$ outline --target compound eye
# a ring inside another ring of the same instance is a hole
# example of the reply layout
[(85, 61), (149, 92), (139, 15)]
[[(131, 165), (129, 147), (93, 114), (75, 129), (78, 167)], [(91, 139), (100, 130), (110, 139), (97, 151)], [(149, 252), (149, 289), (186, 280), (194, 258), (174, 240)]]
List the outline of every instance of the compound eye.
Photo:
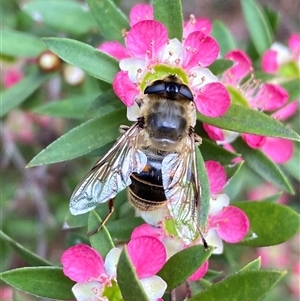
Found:
[(172, 93), (174, 94), (179, 92), (179, 88), (177, 84), (175, 83), (169, 82), (171, 83), (167, 83), (166, 86), (166, 92), (168, 93)]
[(157, 80), (159, 81), (156, 81), (151, 85), (145, 88), (147, 89), (144, 90), (144, 94), (150, 94), (161, 93), (165, 91), (166, 87), (165, 88), (165, 83), (161, 80)]
[(191, 91), (186, 85), (182, 85), (179, 90), (179, 93), (188, 99), (192, 101), (193, 101), (194, 98), (192, 93)]

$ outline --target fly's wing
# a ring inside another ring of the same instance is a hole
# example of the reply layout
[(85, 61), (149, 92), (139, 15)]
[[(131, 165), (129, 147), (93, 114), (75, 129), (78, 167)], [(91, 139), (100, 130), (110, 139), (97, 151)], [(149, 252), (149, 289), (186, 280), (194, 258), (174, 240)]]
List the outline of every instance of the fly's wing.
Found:
[(196, 207), (199, 203), (200, 193), (200, 185), (198, 179), (196, 166), (195, 149), (194, 136), (192, 135), (187, 138), (185, 149), (180, 154), (178, 153), (168, 154), (164, 159), (162, 163), (162, 174), (163, 186), (168, 203), (167, 205), (171, 215), (173, 217), (178, 235), (187, 243), (192, 242), (198, 234), (197, 216)]
[(136, 148), (136, 139), (141, 130), (141, 129), (137, 123), (135, 123), (120, 137), (110, 151), (102, 158), (98, 161), (82, 181), (78, 184), (73, 193), (70, 200), (70, 212), (74, 215), (85, 213), (95, 208), (98, 204), (106, 202), (114, 197), (122, 190), (131, 184), (130, 174), (134, 172), (141, 173), (147, 162), (147, 158), (145, 154)]

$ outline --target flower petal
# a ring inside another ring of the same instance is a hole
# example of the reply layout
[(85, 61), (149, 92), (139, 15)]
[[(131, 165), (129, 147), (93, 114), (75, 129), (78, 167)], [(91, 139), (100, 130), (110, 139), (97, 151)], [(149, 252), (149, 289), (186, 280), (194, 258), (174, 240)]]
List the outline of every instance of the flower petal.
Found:
[(223, 252), (223, 244), (222, 240), (215, 229), (209, 229), (206, 235), (205, 234), (205, 239), (208, 245), (216, 247), (212, 253), (213, 254), (222, 254)]
[(215, 161), (210, 160), (205, 162), (205, 165), (207, 172), (209, 180), (210, 188), (210, 194), (213, 195), (221, 191), (224, 187), (226, 183), (226, 174), (225, 170), (221, 164)]
[(290, 37), (288, 41), (289, 48), (290, 48), (295, 55), (295, 56), (299, 56), (300, 54), (300, 35), (296, 33), (293, 33)]
[(282, 121), (287, 119), (291, 117), (297, 112), (298, 107), (298, 103), (296, 100), (288, 104), (284, 107), (272, 114), (272, 117), (278, 120)]
[(262, 148), (263, 152), (272, 160), (276, 163), (281, 164), (282, 164), (288, 161), (292, 157), (294, 149), (294, 145), (292, 141), (285, 139), (269, 137), (267, 137), (266, 141)]
[(132, 27), (128, 34), (126, 38), (126, 45), (128, 50), (134, 57), (144, 59), (149, 59), (154, 62), (157, 56), (160, 49), (167, 44), (168, 40), (168, 35), (166, 27), (161, 23), (157, 21), (151, 20), (146, 20), (137, 23)]
[(277, 51), (270, 49), (263, 54), (261, 62), (262, 69), (264, 72), (271, 73), (275, 73), (277, 72), (279, 67), (277, 61)]
[(221, 211), (223, 208), (229, 205), (230, 200), (227, 194), (220, 194), (216, 195), (212, 198), (210, 198), (210, 202), (209, 215), (214, 215)]
[(158, 227), (154, 227), (149, 224), (146, 223), (139, 226), (134, 229), (131, 235), (131, 239), (132, 239), (143, 236), (149, 236), (154, 237), (160, 240), (161, 242), (164, 237), (164, 231), (163, 229)]
[(134, 58), (127, 58), (122, 60), (121, 60), (119, 65), (121, 70), (124, 71), (128, 71), (128, 76), (132, 83), (138, 83), (139, 81), (139, 79), (146, 70), (145, 60)]
[(199, 66), (201, 67), (205, 67), (209, 65), (215, 61), (218, 56), (219, 52), (219, 46), (215, 40), (211, 37), (206, 35), (202, 32), (196, 31), (198, 32), (192, 32), (186, 39), (184, 43), (184, 56), (183, 67), (187, 69), (191, 69), (191, 68)]
[(113, 88), (115, 93), (126, 106), (132, 106), (134, 103), (135, 99), (139, 92), (134, 83), (131, 82), (128, 76), (128, 72), (123, 71), (119, 71), (116, 75), (113, 81)]
[(225, 56), (226, 59), (229, 59), (234, 61), (234, 66), (229, 69), (225, 72), (226, 80), (227, 83), (230, 83), (235, 84), (252, 71), (252, 63), (250, 59), (246, 53), (244, 51), (240, 50), (235, 50), (228, 52)]
[(100, 298), (102, 295), (102, 288), (100, 283), (98, 282), (95, 281), (91, 282), (83, 283), (79, 283), (75, 284), (72, 288), (72, 291), (77, 301), (97, 301), (101, 300)]
[(154, 276), (146, 278), (140, 279), (141, 284), (150, 301), (156, 301), (163, 296), (164, 293), (167, 287), (167, 285), (165, 281), (161, 278), (158, 276), (154, 275)]
[(100, 274), (104, 273), (104, 263), (102, 257), (94, 249), (87, 245), (83, 244), (78, 244), (68, 249), (62, 254), (61, 261), (63, 266), (63, 270), (64, 274), (74, 281), (79, 282), (87, 282), (89, 278), (97, 278)]
[(289, 95), (287, 91), (285, 89), (278, 85), (265, 83), (262, 86), (259, 90), (256, 96), (251, 101), (251, 103), (252, 107), (262, 109), (260, 110), (271, 111), (276, 110), (280, 108), (287, 102)]
[(152, 276), (158, 272), (162, 267), (166, 261), (166, 251), (164, 245), (157, 239), (153, 237), (147, 236), (142, 236), (130, 240), (127, 246), (128, 252), (137, 274), (140, 279), (143, 278)]
[(131, 9), (130, 14), (130, 27), (134, 26), (137, 23), (144, 20), (153, 20), (154, 18), (153, 11), (153, 7), (150, 5), (141, 3), (136, 5)]
[(221, 238), (225, 241), (229, 243), (235, 243), (241, 241), (246, 235), (249, 230), (249, 220), (246, 214), (240, 209), (236, 207), (232, 206), (227, 206), (229, 207), (224, 207), (222, 211), (215, 215), (209, 217), (209, 227), (215, 228)]
[(266, 141), (266, 137), (264, 136), (249, 134), (242, 134), (242, 137), (249, 146), (255, 149), (257, 149), (263, 146)]
[(3, 78), (2, 83), (3, 81), (3, 86), (6, 88), (8, 88), (14, 85), (18, 82), (23, 78), (23, 74), (20, 69), (14, 68), (9, 68), (11, 69), (4, 70), (3, 73)]
[(224, 135), (223, 130), (217, 127), (204, 123), (203, 122), (203, 127), (206, 132), (211, 139), (217, 141), (223, 141), (225, 139)]
[(110, 276), (111, 277), (115, 277), (116, 275), (116, 268), (121, 252), (122, 251), (118, 248), (112, 248), (108, 253), (105, 258), (105, 262), (104, 263), (106, 274)]
[(190, 281), (197, 281), (202, 278), (203, 278), (206, 273), (208, 269), (209, 262), (207, 261), (206, 261), (187, 279)]
[(195, 99), (195, 103), (197, 108), (200, 113), (209, 117), (219, 117), (223, 115), (228, 109), (230, 105), (230, 96), (228, 92), (224, 86), (220, 83), (209, 83), (199, 90), (197, 97)]
[(212, 25), (209, 19), (204, 18), (200, 18), (196, 19), (194, 15), (190, 15), (190, 19), (188, 22), (184, 22), (183, 35), (184, 39), (186, 38), (193, 32), (199, 31), (205, 33), (203, 34), (208, 35), (210, 34), (212, 29)]
[(128, 51), (125, 46), (123, 46), (120, 42), (116, 41), (107, 41), (98, 46), (98, 50), (99, 50), (108, 54), (114, 57), (118, 60), (121, 60), (130, 56)]

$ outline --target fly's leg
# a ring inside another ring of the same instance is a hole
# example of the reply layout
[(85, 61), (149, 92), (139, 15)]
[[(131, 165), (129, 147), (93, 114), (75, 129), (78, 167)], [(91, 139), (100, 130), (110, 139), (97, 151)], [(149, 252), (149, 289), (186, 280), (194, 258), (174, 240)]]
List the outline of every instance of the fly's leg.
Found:
[(106, 215), (102, 222), (100, 223), (98, 227), (92, 230), (87, 233), (88, 236), (92, 236), (93, 235), (100, 231), (101, 229), (105, 224), (108, 220), (114, 211), (114, 208), (113, 204), (114, 198), (108, 201), (108, 205), (109, 211)]

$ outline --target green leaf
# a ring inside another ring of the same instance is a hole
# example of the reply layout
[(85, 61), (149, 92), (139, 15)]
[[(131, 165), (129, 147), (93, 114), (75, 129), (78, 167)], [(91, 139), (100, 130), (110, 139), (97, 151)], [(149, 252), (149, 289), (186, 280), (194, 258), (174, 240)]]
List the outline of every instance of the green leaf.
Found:
[(227, 181), (229, 180), (239, 172), (241, 168), (244, 163), (244, 161), (236, 163), (224, 166), (224, 167), (226, 174)]
[(45, 81), (49, 79), (49, 75), (43, 74), (37, 70), (36, 70), (24, 78), (16, 84), (10, 88), (1, 92), (0, 97), (0, 106), (1, 108), (0, 117), (2, 117), (8, 113), (8, 112), (16, 107), (26, 100), (29, 96), (39, 88)]
[[(103, 258), (105, 258), (107, 254), (111, 249), (115, 247), (111, 237), (105, 225), (103, 225), (101, 229), (96, 233), (90, 236), (90, 240), (91, 246), (101, 254)], [(98, 214), (97, 214), (95, 210), (94, 210), (90, 212), (88, 222), (88, 232), (92, 231), (97, 228), (98, 228), (102, 221)]]
[(213, 74), (216, 75), (216, 76), (221, 74), (228, 69), (233, 66), (233, 62), (232, 60), (222, 59), (218, 59), (208, 67)]
[(263, 113), (235, 104), (231, 104), (231, 105), (227, 112), (222, 116), (218, 118), (213, 118), (205, 116), (199, 113), (197, 114), (197, 118), (201, 121), (221, 128), (237, 132), (244, 133), (255, 134), (264, 136), (277, 137), (300, 141), (300, 136), (294, 131), (273, 118)]
[(94, 18), (97, 23), (102, 35), (104, 36), (105, 40), (116, 40), (123, 41), (122, 30), (125, 29), (129, 29), (129, 24), (127, 18), (123, 13), (116, 5), (114, 1), (108, 0), (87, 0), (90, 10)]
[(38, 256), (38, 255), (27, 249), (23, 246), (4, 233), (1, 229), (0, 231), (0, 239), (5, 243), (9, 245), (25, 262), (33, 266), (37, 266), (41, 265), (42, 266), (51, 266), (52, 264), (48, 261)]
[(257, 271), (251, 270), (249, 271), (240, 272), (225, 279), (224, 280), (214, 284), (214, 285), (202, 292), (189, 299), (189, 301), (209, 301), (213, 300), (232, 301), (259, 301), (282, 279), (286, 272), (266, 271)]
[(86, 112), (87, 112), (89, 107), (98, 95), (98, 93), (95, 93), (87, 95), (81, 96), (77, 96), (70, 98), (53, 101), (47, 103), (34, 108), (32, 111), (37, 114), (48, 115), (53, 117), (81, 119), (85, 117)]
[(166, 0), (153, 0), (154, 12), (154, 19), (161, 22), (167, 27), (169, 39), (177, 38), (181, 42), (183, 35), (183, 20), (181, 0), (164, 1)]
[(132, 231), (138, 226), (144, 223), (143, 219), (139, 217), (136, 217), (132, 218), (128, 218), (124, 219), (124, 218), (113, 221), (108, 223), (106, 226), (110, 234), (113, 238), (114, 240), (121, 241), (128, 241), (130, 238)]
[(157, 275), (164, 279), (168, 285), (167, 289), (171, 290), (173, 289), (182, 283), (198, 269), (210, 256), (214, 248), (212, 247), (206, 250), (202, 245), (196, 245), (183, 250), (170, 257), (163, 267), (158, 273)]
[(272, 183), (281, 189), (291, 194), (294, 194), (294, 191), (289, 181), (278, 166), (261, 151), (250, 147), (246, 144), (240, 136), (237, 140), (232, 143), (232, 146), (241, 154), (247, 165), (263, 178), (267, 181)]
[(63, 274), (62, 268), (54, 267), (27, 267), (25, 268), (20, 268), (4, 272), (0, 274), (0, 279), (12, 286), (18, 289), (39, 297), (54, 299), (59, 300), (73, 300), (74, 296), (72, 293), (71, 289), (75, 283), (68, 278)]
[(209, 181), (203, 158), (199, 147), (196, 146), (196, 162), (198, 177), (198, 179), (200, 183), (201, 191), (200, 203), (198, 206), (199, 225), (202, 230), (206, 229), (208, 217), (208, 213), (210, 205), (210, 190)]
[(279, 11), (277, 11), (273, 10), (270, 6), (263, 7), (264, 13), (269, 22), (270, 26), (272, 30), (273, 35), (275, 35), (280, 21), (280, 15)]
[(69, 160), (86, 154), (106, 144), (111, 141), (115, 140), (118, 135), (118, 131), (119, 125), (128, 123), (125, 116), (125, 109), (123, 108), (103, 116), (97, 117), (86, 122), (71, 130), (59, 138), (42, 151), (30, 161), (27, 167), (31, 167)]
[(240, 244), (248, 246), (259, 247), (275, 245), (282, 243), (293, 237), (300, 229), (300, 218), (299, 214), (287, 206), (265, 201), (256, 202), (250, 201), (243, 202), (236, 202), (231, 205), (238, 207), (244, 211), (250, 220), (250, 227), (254, 234), (252, 237), (246, 239), (239, 243)]
[(95, 23), (89, 11), (85, 9), (84, 5), (81, 5), (80, 3), (68, 0), (60, 1), (62, 0), (38, 0), (28, 2), (23, 6), (23, 10), (29, 14), (34, 19), (37, 14), (42, 18), (42, 22), (47, 25), (55, 29), (71, 34), (77, 35), (81, 35), (87, 33), (92, 29), (95, 28)]
[(81, 42), (75, 40), (64, 38), (42, 38), (43, 42), (56, 54), (65, 61), (80, 68), (85, 71), (92, 76), (111, 84), (115, 75), (119, 70), (119, 68), (117, 60), (110, 56), (96, 49), (91, 46)]
[(205, 161), (213, 160), (218, 162), (223, 165), (227, 165), (232, 163), (232, 160), (240, 156), (241, 155), (231, 152), (230, 152), (225, 149), (221, 146), (218, 145), (214, 142), (208, 139), (204, 138), (202, 138), (202, 144), (199, 146), (204, 160)]
[(250, 0), (241, 0), (242, 10), (251, 38), (257, 52), (261, 55), (271, 46), (273, 38), (272, 31), (268, 20), (259, 4), (254, 0), (248, 1)]
[(295, 145), (294, 146), (294, 150), (293, 157), (284, 164), (282, 165), (285, 171), (290, 175), (296, 180), (299, 182), (300, 182), (299, 162), (300, 154), (300, 148)]
[(244, 271), (248, 271), (252, 270), (256, 271), (260, 269), (261, 265), (261, 257), (258, 257), (258, 258), (249, 263), (240, 270), (240, 272)]
[(214, 21), (213, 24), (212, 32), (212, 36), (216, 39), (220, 47), (220, 50), (223, 57), (230, 51), (237, 48), (236, 42), (228, 29), (221, 21)]
[(292, 80), (279, 84), (285, 89), (286, 89), (289, 94), (289, 102), (295, 100), (300, 97), (300, 92), (299, 83), (300, 79), (298, 78), (293, 80)]
[[(42, 52), (46, 50), (44, 43), (37, 37), (28, 33), (7, 29), (3, 29), (0, 31), (1, 39), (1, 46), (0, 50), (2, 55), (6, 55), (10, 56), (17, 57), (31, 58), (36, 57)], [(22, 45), (22, 47), (19, 46)]]
[(135, 272), (135, 270), (130, 261), (127, 250), (126, 245), (121, 253), (117, 268), (117, 274), (118, 284), (121, 290), (124, 301), (149, 301), (149, 300), (142, 287)]

